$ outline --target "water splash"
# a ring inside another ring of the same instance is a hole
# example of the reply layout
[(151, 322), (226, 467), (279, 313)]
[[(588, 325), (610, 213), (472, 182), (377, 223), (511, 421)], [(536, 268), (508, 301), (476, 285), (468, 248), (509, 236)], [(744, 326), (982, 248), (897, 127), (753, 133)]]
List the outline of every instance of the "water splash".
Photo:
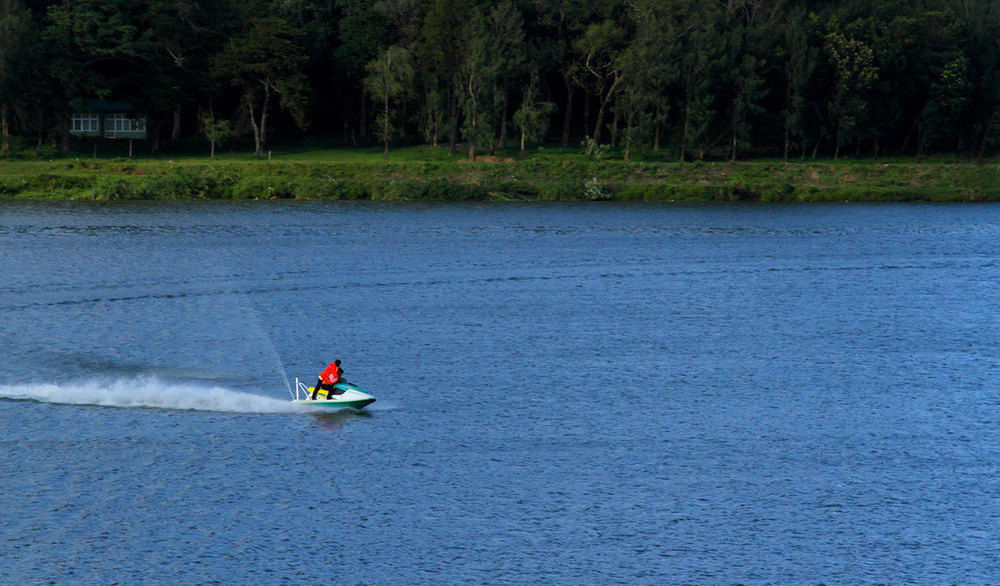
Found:
[(71, 405), (88, 405), (127, 408), (151, 408), (239, 413), (307, 413), (311, 410), (292, 404), (288, 401), (219, 387), (161, 381), (154, 377), (143, 377), (136, 379), (123, 379), (112, 381), (74, 381), (62, 385), (42, 384), (0, 385), (0, 399), (22, 400)]

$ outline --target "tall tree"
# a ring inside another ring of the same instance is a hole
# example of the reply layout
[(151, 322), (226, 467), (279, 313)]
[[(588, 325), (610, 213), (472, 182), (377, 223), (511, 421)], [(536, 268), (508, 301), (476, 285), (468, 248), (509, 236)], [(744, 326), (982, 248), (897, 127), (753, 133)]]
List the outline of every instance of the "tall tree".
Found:
[(813, 41), (815, 34), (812, 27), (815, 17), (806, 13), (804, 9), (798, 8), (790, 12), (785, 29), (783, 55), (785, 62), (785, 77), (786, 85), (784, 119), (784, 134), (783, 157), (787, 161), (793, 140), (799, 145), (803, 157), (805, 152), (805, 121), (808, 103), (806, 95), (806, 91), (818, 64), (818, 51)]
[(143, 30), (138, 42), (143, 58), (149, 65), (141, 70), (141, 79), (136, 82), (141, 89), (142, 99), (152, 120), (151, 129), (155, 149), (159, 142), (161, 125), (167, 119), (171, 120), (169, 138), (175, 140), (181, 138), (183, 130), (183, 114), (185, 107), (195, 103), (201, 94), (215, 89), (199, 78), (206, 68), (206, 62), (214, 36), (208, 34), (208, 24), (198, 2), (194, 0), (151, 0), (146, 3), (142, 20)]
[(383, 51), (381, 55), (366, 66), (367, 75), (364, 81), (366, 92), (382, 106), (377, 122), (379, 136), (384, 145), (383, 159), (388, 159), (389, 145), (394, 133), (393, 122), (395, 102), (405, 94), (414, 76), (410, 53), (405, 48), (394, 46)]
[(488, 112), (484, 104), (484, 93), (492, 84), (497, 74), (497, 65), (490, 51), (487, 41), (487, 24), (484, 17), (480, 11), (476, 11), (466, 30), (468, 42), (464, 60), (460, 68), (459, 77), (461, 92), (461, 101), (464, 119), (462, 133), (467, 141), (469, 161), (474, 161), (478, 147), (488, 141), (491, 134), (491, 130), (488, 121)]
[(956, 10), (966, 32), (966, 43), (965, 54), (969, 61), (970, 97), (969, 127), (975, 129), (976, 152), (978, 157), (983, 157), (992, 139), (997, 139), (997, 131), (1000, 127), (1000, 4), (994, 0), (964, 0), (956, 3)]
[(514, 123), (520, 133), (520, 152), (525, 152), (526, 140), (537, 141), (543, 137), (548, 124), (548, 118), (555, 107), (553, 103), (545, 101), (539, 101), (539, 79), (533, 75), (530, 83), (526, 86), (520, 108), (514, 113)]
[(763, 111), (760, 103), (767, 93), (763, 71), (768, 56), (772, 54), (783, 0), (729, 0), (725, 13), (725, 26), (728, 31), (729, 46), (727, 52), (731, 92), (730, 107), (730, 139), (729, 154), (731, 160), (735, 160), (740, 149), (750, 141), (753, 117)]
[(525, 56), (525, 36), (522, 17), (509, 0), (503, 0), (485, 15), (486, 49), (493, 57), (492, 78), (488, 89), (490, 121), (493, 127), (492, 136), (490, 141), (491, 153), (498, 147), (503, 148), (506, 142), (509, 113), (509, 97), (516, 78), (523, 72)]
[(267, 139), (269, 114), (273, 98), (278, 97), (280, 107), (289, 112), (298, 126), (303, 129), (306, 125), (305, 112), (307, 81), (301, 70), (307, 58), (302, 52), (297, 33), (286, 20), (275, 18), (254, 18), (248, 24), (248, 28), (242, 35), (232, 38), (213, 59), (213, 71), (217, 77), (226, 79), (242, 91), (242, 106), (247, 110), (255, 141), (255, 156), (262, 156)]
[(588, 73), (589, 87), (599, 102), (599, 108), (593, 136), (594, 142), (600, 142), (605, 117), (609, 105), (618, 94), (625, 76), (624, 62), (620, 54), (624, 49), (627, 33), (614, 20), (608, 19), (602, 22), (589, 26), (582, 37), (576, 41), (576, 48), (583, 57), (584, 67)]
[(366, 74), (365, 67), (379, 56), (394, 40), (394, 32), (388, 19), (370, 3), (343, 0), (341, 4), (342, 16), (337, 24), (339, 45), (335, 51), (336, 71), (345, 106), (345, 112), (353, 112), (356, 116), (356, 126), (358, 137), (363, 140), (367, 139), (368, 133), (367, 126), (369, 119), (368, 105), (362, 80)]
[(680, 103), (680, 161), (684, 161), (699, 144), (704, 143), (697, 150), (696, 158), (701, 159), (706, 155), (707, 147), (706, 140), (710, 124), (715, 114), (712, 108), (714, 97), (712, 81), (718, 58), (718, 49), (721, 45), (715, 25), (717, 18), (713, 7), (701, 3), (696, 0), (690, 0), (677, 15), (683, 21), (682, 54), (679, 65)]
[(653, 150), (659, 152), (662, 134), (670, 121), (671, 103), (675, 93), (682, 53), (682, 20), (677, 17), (678, 3), (664, 3), (657, 0), (633, 0), (630, 15), (635, 31), (628, 50), (630, 68), (626, 75), (626, 94), (640, 92), (649, 111), (645, 118), (652, 126)]
[(459, 102), (466, 93), (461, 79), (463, 67), (468, 59), (468, 26), (470, 22), (470, 5), (463, 0), (432, 0), (423, 23), (419, 59), (422, 69), (421, 73), (425, 86), (425, 95), (435, 100), (428, 99), (424, 106), (425, 110), (431, 103), (440, 105), (442, 111), (434, 115), (425, 115), (424, 120), (444, 120), (443, 128), (433, 130), (434, 135), (448, 133), (449, 149), (454, 150), (457, 139), (459, 112)]
[(862, 41), (847, 37), (836, 31), (826, 35), (826, 49), (835, 73), (833, 96), (829, 109), (836, 122), (836, 144), (834, 158), (838, 158), (841, 147), (854, 139), (859, 120), (867, 113), (868, 105), (867, 93), (878, 74), (874, 64), (874, 57), (872, 49)]
[(10, 148), (10, 119), (12, 96), (16, 91), (13, 83), (14, 79), (15, 59), (21, 56), (20, 52), (23, 46), (22, 42), (30, 23), (30, 14), (19, 0), (0, 0), (0, 156), (5, 156)]

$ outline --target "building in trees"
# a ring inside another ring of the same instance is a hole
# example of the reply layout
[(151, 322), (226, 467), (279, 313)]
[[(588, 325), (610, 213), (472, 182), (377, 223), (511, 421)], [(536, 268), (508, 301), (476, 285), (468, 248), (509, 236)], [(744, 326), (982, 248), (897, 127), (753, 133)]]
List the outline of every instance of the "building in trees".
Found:
[(147, 118), (145, 114), (126, 101), (83, 100), (73, 104), (73, 111), (70, 116), (69, 134), (73, 136), (112, 139), (133, 139), (144, 140), (148, 138), (147, 127)]

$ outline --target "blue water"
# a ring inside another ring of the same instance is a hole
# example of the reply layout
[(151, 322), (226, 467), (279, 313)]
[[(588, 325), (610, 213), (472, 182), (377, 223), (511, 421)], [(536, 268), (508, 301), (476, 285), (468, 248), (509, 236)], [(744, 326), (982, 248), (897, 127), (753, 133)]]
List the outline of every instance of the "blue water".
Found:
[[(1000, 206), (663, 207), (635, 205), (406, 205), (293, 203), (110, 205), (5, 203), (0, 215), (0, 582), (442, 583), (889, 582), (981, 582), (1000, 576)], [(315, 415), (290, 408), (288, 380), (297, 376), (309, 381), (335, 356), (343, 359), (347, 377), (379, 398), (364, 414)]]

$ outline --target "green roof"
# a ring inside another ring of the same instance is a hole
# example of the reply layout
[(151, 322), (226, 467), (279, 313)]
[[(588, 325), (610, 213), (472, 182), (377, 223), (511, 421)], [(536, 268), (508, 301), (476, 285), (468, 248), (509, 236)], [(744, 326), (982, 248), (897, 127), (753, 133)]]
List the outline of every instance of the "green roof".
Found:
[(111, 101), (100, 99), (83, 99), (71, 101), (71, 107), (75, 110), (89, 112), (121, 112), (123, 113), (136, 111), (136, 109), (131, 102), (121, 100), (115, 101)]

